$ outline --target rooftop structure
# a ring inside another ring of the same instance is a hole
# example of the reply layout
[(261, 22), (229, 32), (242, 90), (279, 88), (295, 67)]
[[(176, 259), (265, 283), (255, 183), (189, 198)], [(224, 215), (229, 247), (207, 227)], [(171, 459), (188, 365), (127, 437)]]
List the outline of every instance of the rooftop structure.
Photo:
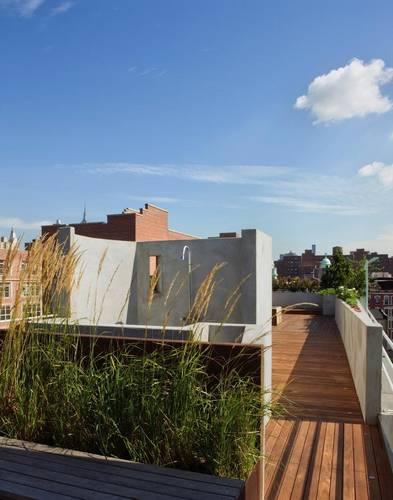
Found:
[[(272, 275), (271, 238), (258, 230), (243, 230), (240, 237), (235, 235), (203, 239), (156, 241), (117, 241), (87, 237), (77, 234), (73, 227), (61, 227), (58, 236), (66, 251), (74, 244), (80, 255), (76, 271), (78, 286), (67, 300), (70, 306), (72, 319), (85, 322), (97, 323), (97, 318), (102, 323), (118, 323), (137, 325), (155, 325), (182, 326), (203, 282), (216, 265), (220, 268), (213, 296), (203, 321), (265, 325), (266, 330), (270, 327)], [(229, 318), (228, 301), (238, 288), (239, 299)], [(182, 259), (184, 248), (188, 249), (187, 260)], [(154, 290), (149, 289), (155, 277)]]
[[(104, 239), (126, 241), (151, 241), (174, 240), (185, 240), (196, 239), (196, 237), (185, 233), (170, 229), (168, 225), (168, 211), (164, 209), (151, 204), (145, 204), (144, 208), (137, 210), (126, 208), (119, 214), (115, 214), (107, 215), (107, 222), (88, 222), (87, 219), (86, 207), (85, 207), (81, 223), (72, 223), (68, 225), (73, 227), (77, 235)], [(42, 235), (52, 235), (58, 232), (59, 229), (67, 226), (58, 220), (55, 224), (42, 227)]]

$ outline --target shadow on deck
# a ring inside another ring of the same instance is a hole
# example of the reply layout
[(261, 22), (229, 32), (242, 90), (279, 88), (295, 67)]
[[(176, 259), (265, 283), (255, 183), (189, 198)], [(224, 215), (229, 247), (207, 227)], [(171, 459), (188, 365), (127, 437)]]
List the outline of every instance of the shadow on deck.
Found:
[(265, 474), (265, 490), (267, 499), (299, 499), (303, 498), (328, 499), (393, 499), (393, 478), (378, 428), (364, 424), (345, 351), (334, 319), (310, 314), (288, 314), (281, 325), (273, 329), (273, 386), (277, 392), (279, 400), (287, 410), (283, 419), (270, 421), (266, 434), (266, 450), (267, 462)]

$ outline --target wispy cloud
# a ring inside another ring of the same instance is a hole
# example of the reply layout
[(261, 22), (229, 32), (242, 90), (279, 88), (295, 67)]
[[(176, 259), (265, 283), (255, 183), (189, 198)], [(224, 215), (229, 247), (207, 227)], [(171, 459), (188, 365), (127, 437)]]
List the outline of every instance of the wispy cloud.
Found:
[(321, 214), (322, 213), (328, 213), (336, 215), (360, 215), (369, 212), (363, 208), (349, 205), (345, 205), (330, 203), (326, 203), (315, 200), (311, 200), (279, 196), (256, 196), (249, 199), (260, 203), (278, 205), (282, 207), (294, 209), (295, 211)]
[(135, 76), (144, 77), (150, 76), (156, 78), (160, 78), (164, 76), (167, 72), (167, 70), (159, 67), (139, 67), (135, 65), (133, 65), (129, 67), (127, 71)]
[(44, 4), (46, 0), (0, 0), (0, 7), (13, 10), (15, 12), (19, 15), (23, 17), (30, 17)]
[(44, 220), (40, 221), (26, 221), (20, 218), (16, 217), (0, 217), (0, 228), (3, 228), (7, 229), (13, 227), (19, 230), (31, 230), (40, 229), (42, 225), (46, 225), (52, 222)]
[[(209, 183), (219, 186), (230, 185), (247, 186), (250, 194), (242, 199), (249, 202), (266, 204), (283, 207), (290, 211), (320, 214), (324, 213), (339, 216), (357, 216), (378, 213), (390, 200), (387, 192), (381, 193), (378, 183), (368, 183), (358, 175), (341, 176), (321, 174), (317, 173), (317, 168), (313, 171), (290, 167), (280, 166), (252, 165), (229, 165), (225, 166), (199, 165), (159, 165), (124, 163), (106, 163), (104, 164), (88, 164), (76, 166), (79, 170), (98, 176), (122, 176), (127, 175), (151, 177), (168, 177), (187, 182)], [(237, 198), (236, 202), (241, 203), (241, 199)]]
[(149, 203), (149, 202), (154, 203), (161, 204), (159, 203), (166, 204), (173, 204), (177, 203), (181, 201), (179, 198), (160, 196), (128, 196), (127, 198), (131, 200), (140, 201), (140, 202)]
[(139, 164), (127, 163), (107, 163), (103, 164), (86, 164), (78, 167), (84, 170), (91, 174), (100, 175), (110, 175), (121, 174), (162, 177), (167, 176), (176, 178), (186, 180), (219, 184), (236, 184), (240, 185), (255, 184), (263, 184), (266, 179), (283, 176), (288, 173), (291, 169), (279, 166), (268, 166), (232, 165), (219, 167), (206, 165), (186, 165), (184, 166), (167, 164), (161, 165)]
[(296, 109), (309, 109), (316, 120), (315, 123), (332, 122), (367, 115), (371, 113), (384, 113), (392, 109), (393, 103), (389, 98), (381, 94), (381, 87), (393, 80), (393, 68), (385, 67), (385, 62), (379, 58), (367, 63), (355, 58), (347, 65), (316, 77), (309, 85), (307, 94), (298, 97), (295, 104)]
[(60, 15), (67, 12), (68, 11), (74, 6), (74, 2), (72, 1), (64, 1), (57, 5), (56, 7), (52, 8), (51, 13), (52, 16)]

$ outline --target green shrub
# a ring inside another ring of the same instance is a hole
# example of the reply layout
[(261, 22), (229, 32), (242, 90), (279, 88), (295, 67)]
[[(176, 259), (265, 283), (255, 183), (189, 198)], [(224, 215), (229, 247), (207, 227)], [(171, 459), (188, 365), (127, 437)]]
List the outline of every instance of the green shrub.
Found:
[(335, 295), (344, 301), (351, 306), (354, 307), (358, 306), (359, 295), (356, 289), (352, 288), (351, 289), (341, 286), (340, 285), (337, 289), (333, 288), (328, 288), (320, 291), (319, 293), (322, 295)]
[(281, 277), (273, 280), (273, 291), (281, 290), (285, 291), (302, 292), (316, 292), (320, 289), (318, 280), (307, 279), (303, 279), (298, 277), (292, 278), (285, 278)]

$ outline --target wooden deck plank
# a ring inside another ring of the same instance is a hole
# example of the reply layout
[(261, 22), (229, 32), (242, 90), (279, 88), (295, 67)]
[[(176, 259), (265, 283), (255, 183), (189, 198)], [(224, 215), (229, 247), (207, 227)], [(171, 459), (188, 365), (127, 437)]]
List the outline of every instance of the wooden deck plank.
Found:
[(282, 424), (281, 432), (274, 445), (271, 454), (267, 458), (267, 465), (265, 473), (265, 486), (268, 496), (272, 494), (270, 490), (275, 490), (276, 486), (275, 482), (273, 481), (273, 477), (282, 476), (284, 467), (283, 461), (283, 457), (287, 449), (287, 444), (294, 427), (294, 421), (284, 420)]
[(355, 493), (356, 500), (369, 500), (367, 479), (366, 470), (366, 458), (364, 446), (363, 429), (363, 424), (353, 424), (353, 438), (354, 460)]
[(308, 481), (306, 485), (306, 497), (311, 500), (318, 499), (318, 491), (320, 475), (321, 471), (322, 463), (323, 452), (327, 426), (326, 422), (322, 422), (318, 424), (317, 430), (317, 434), (310, 464), (311, 465), (308, 476)]
[(242, 487), (243, 482), (238, 480), (223, 478), (219, 478), (215, 476), (176, 469), (138, 463), (120, 459), (59, 448), (33, 443), (4, 438), (0, 438), (0, 453), (5, 450), (12, 451), (18, 451), (22, 450), (28, 455), (34, 455), (34, 459), (38, 462), (42, 461), (47, 462), (58, 463), (64, 465), (72, 465), (82, 470), (99, 471), (103, 474), (124, 477), (142, 477), (148, 481), (158, 482), (164, 484), (175, 484), (181, 486), (186, 484), (196, 490), (200, 488), (215, 491), (217, 487), (221, 488), (223, 486), (230, 491), (235, 491)]
[(316, 436), (317, 424), (315, 421), (311, 421), (309, 427), (307, 437), (306, 437), (297, 473), (291, 495), (292, 500), (299, 500), (304, 498), (304, 493), (306, 485), (306, 481), (309, 473), (309, 469), (315, 437)]
[(329, 499), (332, 500), (341, 500), (342, 498), (343, 467), (343, 423), (335, 423), (334, 442), (333, 447), (332, 470)]
[[(233, 488), (229, 488), (224, 485), (207, 485), (203, 483), (193, 483), (188, 480), (167, 481), (163, 482), (161, 478), (151, 474), (135, 473), (131, 475), (130, 471), (123, 475), (105, 473), (105, 468), (97, 467), (93, 469), (82, 469), (78, 466), (79, 460), (69, 460), (61, 464), (53, 460), (37, 460), (37, 453), (27, 453), (22, 450), (17, 451), (0, 448), (0, 464), (2, 460), (12, 463), (30, 467), (33, 473), (38, 469), (55, 478), (59, 474), (62, 480), (74, 484), (80, 484), (80, 477), (83, 476), (83, 484), (88, 481), (86, 487), (102, 492), (112, 493), (118, 490), (124, 494), (129, 490), (138, 490), (153, 494), (161, 494), (164, 489), (167, 495), (177, 496), (180, 490), (190, 499), (199, 500), (202, 495), (206, 499), (214, 500), (227, 496), (233, 496), (237, 491)], [(92, 486), (90, 480), (94, 482)]]
[(326, 432), (322, 458), (321, 468), (318, 489), (318, 499), (321, 500), (329, 499), (332, 473), (334, 442), (335, 428), (335, 424), (331, 422), (326, 423)]
[(36, 487), (34, 492), (31, 487), (24, 484), (14, 482), (3, 479), (0, 479), (0, 500), (30, 500), (35, 497), (31, 495), (39, 495), (40, 500), (73, 500), (78, 497), (60, 494), (60, 493), (49, 492), (41, 488)]
[(302, 421), (298, 429), (290, 456), (290, 460), (286, 469), (285, 474), (279, 488), (278, 488), (277, 498), (281, 500), (286, 500), (293, 489), (303, 450), (305, 441), (308, 433), (310, 422), (306, 421)]

